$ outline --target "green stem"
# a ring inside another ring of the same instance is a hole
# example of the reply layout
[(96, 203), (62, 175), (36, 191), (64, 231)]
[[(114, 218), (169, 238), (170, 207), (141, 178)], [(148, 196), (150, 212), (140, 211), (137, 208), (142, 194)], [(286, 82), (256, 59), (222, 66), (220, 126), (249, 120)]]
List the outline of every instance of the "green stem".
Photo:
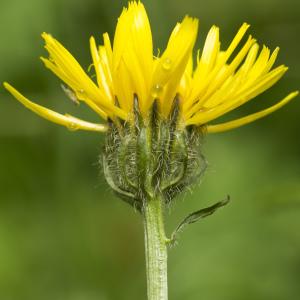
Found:
[(152, 199), (149, 199), (143, 210), (144, 222), (145, 243), (146, 261), (147, 285), (148, 300), (168, 300), (167, 268), (167, 253), (166, 238), (164, 229), (163, 214), (163, 198), (157, 196)]

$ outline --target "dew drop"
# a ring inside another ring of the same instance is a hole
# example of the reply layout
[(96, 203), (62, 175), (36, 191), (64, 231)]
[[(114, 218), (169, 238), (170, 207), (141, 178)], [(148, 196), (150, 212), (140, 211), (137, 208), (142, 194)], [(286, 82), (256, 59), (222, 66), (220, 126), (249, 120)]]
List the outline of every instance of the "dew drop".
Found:
[(162, 92), (163, 91), (163, 87), (161, 85), (157, 84), (154, 86), (153, 87), (151, 92), (151, 96), (154, 98), (158, 98)]
[(77, 131), (79, 128), (77, 124), (72, 122), (67, 125), (68, 130), (73, 131)]
[(167, 57), (168, 58), (165, 58), (162, 64), (162, 66), (165, 71), (169, 71), (172, 65), (172, 61), (171, 59)]

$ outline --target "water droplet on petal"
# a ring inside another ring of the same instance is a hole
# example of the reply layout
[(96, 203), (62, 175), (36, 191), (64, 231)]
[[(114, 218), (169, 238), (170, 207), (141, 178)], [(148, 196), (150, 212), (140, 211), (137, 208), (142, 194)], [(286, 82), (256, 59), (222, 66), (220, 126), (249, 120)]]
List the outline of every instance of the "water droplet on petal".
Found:
[(79, 128), (77, 124), (72, 122), (67, 125), (68, 130), (73, 131), (77, 131)]
[(167, 58), (164, 59), (162, 65), (163, 69), (167, 71), (169, 71), (172, 65), (172, 61), (171, 59), (167, 57)]
[(158, 98), (162, 92), (163, 91), (163, 87), (161, 85), (157, 84), (154, 86), (153, 87), (151, 92), (151, 96), (154, 98)]

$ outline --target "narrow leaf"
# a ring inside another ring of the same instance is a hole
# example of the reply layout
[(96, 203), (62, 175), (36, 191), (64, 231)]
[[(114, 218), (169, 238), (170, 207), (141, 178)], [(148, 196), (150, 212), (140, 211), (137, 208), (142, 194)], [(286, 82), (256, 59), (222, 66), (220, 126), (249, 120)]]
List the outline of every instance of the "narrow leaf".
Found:
[(230, 196), (228, 194), (227, 198), (211, 206), (197, 211), (190, 214), (186, 217), (183, 220), (177, 227), (174, 231), (171, 236), (170, 243), (173, 244), (176, 242), (177, 237), (179, 233), (183, 231), (184, 228), (188, 225), (196, 222), (199, 220), (211, 215), (217, 211), (220, 208), (228, 204), (230, 200)]

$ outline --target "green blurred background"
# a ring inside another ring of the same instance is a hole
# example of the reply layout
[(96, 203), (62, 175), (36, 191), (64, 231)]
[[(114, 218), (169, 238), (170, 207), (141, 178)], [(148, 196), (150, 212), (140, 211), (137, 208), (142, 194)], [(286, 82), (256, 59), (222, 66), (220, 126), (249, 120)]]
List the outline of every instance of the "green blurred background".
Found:
[[(0, 300), (68, 300), (145, 299), (146, 292), (142, 224), (140, 216), (127, 205), (114, 197), (106, 184), (98, 167), (98, 158), (104, 138), (94, 133), (72, 132), (41, 119), (21, 106), (2, 87), (0, 97)], [(201, 185), (194, 188), (193, 193), (180, 198), (167, 215), (166, 227), (168, 234), (187, 213), (218, 201), (230, 194), (232, 198), (230, 205), (184, 232), (178, 245), (169, 252), (169, 266), (170, 299), (243, 300), (274, 300), (297, 299), (300, 293), (300, 147), (299, 130), (300, 104), (299, 97), (290, 104), (267, 118), (231, 132), (207, 136), (203, 150), (210, 165)], [(69, 112), (92, 121), (96, 119), (95, 114), (84, 107), (74, 107), (62, 92), (59, 80), (44, 68), (38, 57), (46, 54), (39, 34), (44, 31), (52, 33), (74, 54), (86, 70), (90, 63), (88, 40), (90, 35), (95, 35), (100, 42), (101, 33), (108, 31), (112, 36), (117, 18), (126, 1), (93, 0), (0, 0), (0, 81), (9, 81), (31, 99), (62, 112)], [(239, 116), (265, 107), (284, 97), (288, 92), (300, 88), (300, 40), (300, 2), (293, 0), (212, 0), (208, 1), (190, 0), (145, 1), (154, 34), (155, 47), (164, 48), (169, 34), (175, 23), (187, 13), (200, 19), (200, 35), (198, 43), (200, 48), (210, 25), (220, 25), (223, 48), (227, 45), (241, 23), (246, 21), (252, 24), (251, 31), (261, 44), (265, 43), (273, 49), (279, 44), (281, 51), (278, 62), (286, 64), (291, 68), (278, 85), (229, 117)]]

